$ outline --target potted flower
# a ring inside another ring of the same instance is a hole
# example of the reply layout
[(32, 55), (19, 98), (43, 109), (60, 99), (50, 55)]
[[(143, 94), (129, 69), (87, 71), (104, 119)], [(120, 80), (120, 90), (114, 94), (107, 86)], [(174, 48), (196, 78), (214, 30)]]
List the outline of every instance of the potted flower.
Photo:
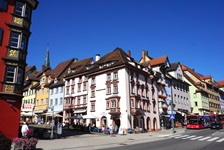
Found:
[(29, 131), (28, 129), (25, 135), (27, 136), (20, 138), (17, 137), (13, 139), (13, 142), (15, 145), (14, 149), (17, 150), (21, 150), (19, 149), (26, 150), (33, 150), (35, 149), (38, 142), (38, 139), (31, 137), (33, 131), (31, 130), (33, 129), (29, 129)]

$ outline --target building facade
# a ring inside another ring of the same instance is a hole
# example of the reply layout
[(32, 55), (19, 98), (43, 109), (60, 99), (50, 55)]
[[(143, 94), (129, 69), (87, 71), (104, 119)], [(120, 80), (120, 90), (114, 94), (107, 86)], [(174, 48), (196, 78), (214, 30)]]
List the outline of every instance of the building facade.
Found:
[(19, 123), (20, 117), (20, 110), (22, 101), (23, 87), (23, 81), (25, 73), (27, 51), (29, 38), (31, 34), (30, 29), (32, 15), (32, 11), (36, 9), (38, 4), (38, 0), (1, 0), (0, 3), (0, 39), (0, 70), (1, 68), (0, 77), (0, 120), (4, 120), (0, 125), (0, 130), (5, 134), (7, 138), (11, 139), (18, 136)]

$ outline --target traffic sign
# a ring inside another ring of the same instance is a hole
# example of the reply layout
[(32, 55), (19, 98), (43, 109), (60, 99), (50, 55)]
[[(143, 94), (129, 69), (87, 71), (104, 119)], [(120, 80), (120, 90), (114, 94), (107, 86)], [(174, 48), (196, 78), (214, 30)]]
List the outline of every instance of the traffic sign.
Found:
[(174, 114), (170, 114), (170, 120), (174, 120), (175, 118)]

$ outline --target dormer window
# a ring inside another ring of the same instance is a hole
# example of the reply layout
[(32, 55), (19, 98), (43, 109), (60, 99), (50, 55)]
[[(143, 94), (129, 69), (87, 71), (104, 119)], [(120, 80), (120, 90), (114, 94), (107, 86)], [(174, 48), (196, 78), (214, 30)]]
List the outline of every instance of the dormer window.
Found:
[(56, 77), (54, 80), (54, 83), (57, 83), (58, 81), (58, 79)]
[(72, 72), (71, 71), (70, 67), (69, 69), (68, 67), (68, 73)]

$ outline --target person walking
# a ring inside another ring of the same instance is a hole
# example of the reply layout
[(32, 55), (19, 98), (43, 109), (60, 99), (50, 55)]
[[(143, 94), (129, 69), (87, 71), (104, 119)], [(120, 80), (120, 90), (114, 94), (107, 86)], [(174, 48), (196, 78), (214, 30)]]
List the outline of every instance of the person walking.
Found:
[(21, 132), (23, 137), (26, 137), (27, 136), (27, 132), (29, 129), (28, 125), (27, 125), (25, 121), (23, 125), (22, 124)]
[(109, 128), (110, 132), (110, 136), (113, 137), (114, 137), (114, 127), (111, 123)]

